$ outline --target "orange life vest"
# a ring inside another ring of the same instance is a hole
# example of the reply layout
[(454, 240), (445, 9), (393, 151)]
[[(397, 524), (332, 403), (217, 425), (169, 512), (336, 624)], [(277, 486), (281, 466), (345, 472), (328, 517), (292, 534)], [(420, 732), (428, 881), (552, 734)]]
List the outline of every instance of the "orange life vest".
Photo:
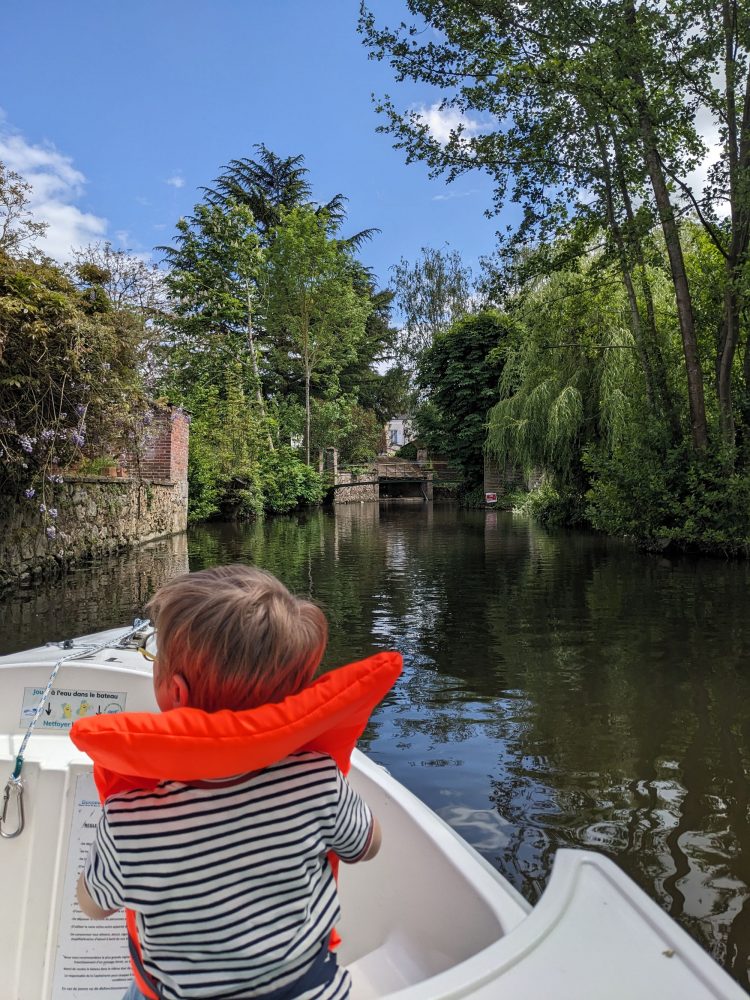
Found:
[[(211, 714), (195, 708), (181, 708), (162, 713), (126, 713), (85, 718), (75, 722), (69, 734), (77, 748), (88, 754), (94, 762), (94, 776), (102, 803), (110, 796), (130, 789), (155, 787), (162, 780), (192, 781), (225, 777), (264, 768), (299, 750), (314, 750), (330, 755), (344, 774), (348, 773), (351, 754), (374, 709), (397, 680), (402, 668), (402, 656), (395, 652), (383, 652), (322, 675), (302, 691), (278, 703), (241, 711), (221, 710)], [(134, 977), (144, 995), (157, 999), (143, 968), (134, 912), (126, 911)], [(339, 943), (334, 931), (331, 946)], [(335, 873), (337, 859), (330, 858)]]

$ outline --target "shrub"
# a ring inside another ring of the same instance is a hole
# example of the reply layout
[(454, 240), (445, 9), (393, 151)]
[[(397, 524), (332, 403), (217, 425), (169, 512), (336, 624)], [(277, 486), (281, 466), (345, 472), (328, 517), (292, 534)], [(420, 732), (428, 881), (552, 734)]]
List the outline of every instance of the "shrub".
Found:
[(684, 549), (717, 550), (729, 553), (747, 551), (750, 541), (750, 473), (733, 471), (721, 456), (697, 456), (685, 445), (669, 449), (665, 455), (642, 441), (630, 450), (606, 458), (590, 452), (585, 460), (591, 474), (591, 485), (586, 495), (586, 513), (592, 527), (609, 533), (632, 536), (646, 546), (662, 548), (668, 546)]
[(577, 525), (582, 523), (585, 519), (584, 504), (582, 494), (572, 487), (559, 487), (549, 483), (542, 483), (539, 487), (527, 494), (519, 509), (547, 526)]
[(300, 506), (320, 503), (324, 495), (324, 489), (321, 477), (314, 469), (304, 464), (291, 448), (282, 448), (264, 455), (261, 461), (260, 476), (260, 484), (263, 508), (268, 512), (277, 513), (284, 513)]
[(407, 460), (414, 461), (417, 457), (417, 449), (423, 447), (422, 444), (415, 440), (407, 443), (396, 451), (396, 456)]

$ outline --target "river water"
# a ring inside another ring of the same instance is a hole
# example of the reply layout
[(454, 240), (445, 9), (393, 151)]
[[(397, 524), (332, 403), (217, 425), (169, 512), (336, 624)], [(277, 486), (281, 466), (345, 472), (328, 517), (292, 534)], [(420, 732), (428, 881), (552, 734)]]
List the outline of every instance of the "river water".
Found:
[(750, 566), (716, 560), (670, 560), (638, 553), (624, 543), (578, 532), (550, 532), (510, 513), (457, 511), (451, 508), (365, 504), (245, 525), (210, 525), (81, 570), (60, 581), (22, 590), (0, 603), (0, 653), (128, 622), (163, 581), (178, 572), (236, 560), (251, 561), (274, 572), (298, 593), (310, 595), (326, 609), (332, 634), (324, 665), (336, 665), (394, 647), (405, 656), (405, 675), (372, 719), (363, 747), (458, 830), (533, 903), (544, 889), (557, 847), (577, 846), (606, 852), (747, 988), (750, 938)]

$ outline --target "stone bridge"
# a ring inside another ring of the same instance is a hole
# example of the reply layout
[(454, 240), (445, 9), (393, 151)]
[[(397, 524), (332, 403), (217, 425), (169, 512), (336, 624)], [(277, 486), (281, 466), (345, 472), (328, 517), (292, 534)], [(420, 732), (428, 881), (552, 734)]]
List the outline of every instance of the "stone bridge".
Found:
[(405, 500), (420, 502), (430, 502), (433, 498), (433, 470), (422, 464), (393, 458), (381, 459), (367, 466), (339, 466), (334, 455), (333, 462), (327, 454), (326, 463), (333, 503), (337, 504), (370, 501)]

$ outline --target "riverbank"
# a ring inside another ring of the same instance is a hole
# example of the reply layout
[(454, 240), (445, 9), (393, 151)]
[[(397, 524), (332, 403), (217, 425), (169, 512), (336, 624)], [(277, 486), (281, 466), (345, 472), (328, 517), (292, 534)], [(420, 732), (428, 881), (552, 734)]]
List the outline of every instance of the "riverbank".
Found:
[(601, 505), (600, 491), (583, 493), (570, 489), (560, 490), (545, 482), (532, 491), (512, 491), (498, 497), (498, 508), (527, 516), (547, 528), (579, 528), (630, 543), (644, 553), (660, 555), (684, 555), (744, 559), (750, 559), (750, 483), (729, 498), (720, 493), (706, 497), (706, 491), (697, 488), (694, 494), (685, 498), (677, 497), (655, 509), (643, 509), (638, 515), (619, 512), (617, 516), (608, 515)]

